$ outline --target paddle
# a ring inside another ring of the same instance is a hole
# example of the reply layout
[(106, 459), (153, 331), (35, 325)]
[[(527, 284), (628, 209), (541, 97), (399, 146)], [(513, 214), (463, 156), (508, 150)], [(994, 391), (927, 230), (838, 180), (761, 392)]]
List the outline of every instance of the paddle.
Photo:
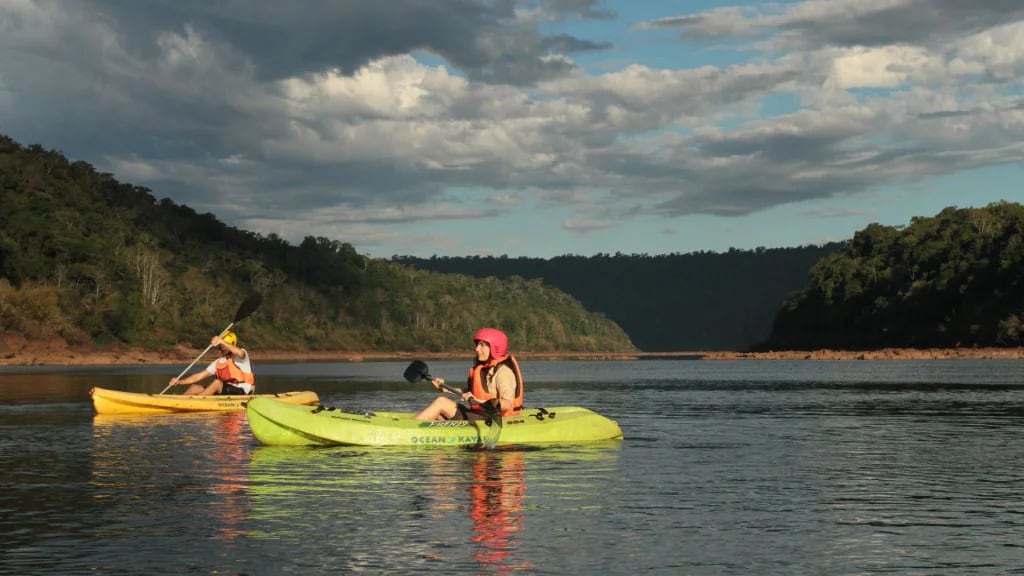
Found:
[[(487, 438), (481, 437), (481, 444), (488, 449), (492, 449), (496, 446), (500, 436), (502, 427), (502, 419), (498, 402), (495, 398), (482, 403), (475, 400), (472, 401), (483, 408), (487, 415), (487, 423), (491, 432)], [(417, 383), (421, 381), (432, 381), (433, 377), (429, 374), (429, 367), (423, 360), (413, 360), (404, 372), (404, 378), (411, 383)], [(462, 396), (458, 390), (442, 382), (439, 387), (454, 395)]]
[[(251, 315), (261, 304), (262, 298), (259, 293), (254, 293), (242, 302), (237, 311), (233, 321), (218, 335), (222, 338), (237, 323)], [(193, 360), (191, 364), (187, 367), (178, 375), (176, 379), (180, 379), (213, 347), (212, 342), (202, 353)], [(163, 394), (173, 385), (169, 384), (160, 394)]]

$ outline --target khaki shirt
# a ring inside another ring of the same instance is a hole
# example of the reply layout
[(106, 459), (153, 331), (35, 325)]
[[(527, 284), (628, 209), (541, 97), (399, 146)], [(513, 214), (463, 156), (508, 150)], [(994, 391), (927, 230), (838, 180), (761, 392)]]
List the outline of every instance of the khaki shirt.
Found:
[(506, 400), (511, 403), (514, 399), (516, 395), (516, 388), (517, 384), (514, 371), (509, 366), (502, 364), (495, 369), (491, 369), (485, 374), (484, 385), (489, 392), (493, 392), (496, 386), (498, 397), (502, 400)]

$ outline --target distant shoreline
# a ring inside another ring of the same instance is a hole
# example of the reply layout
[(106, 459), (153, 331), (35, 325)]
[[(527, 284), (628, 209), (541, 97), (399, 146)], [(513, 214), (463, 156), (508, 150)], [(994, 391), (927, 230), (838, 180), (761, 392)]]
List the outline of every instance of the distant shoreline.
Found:
[[(867, 351), (852, 351), (834, 350), (747, 352), (725, 351), (629, 352), (515, 352), (519, 360), (581, 360), (588, 361), (666, 359), (711, 360), (898, 360), (943, 359), (1024, 359), (1024, 347), (1007, 348), (974, 348), (928, 349), (891, 348)], [(68, 346), (64, 341), (43, 342), (9, 338), (0, 342), (0, 366), (188, 365), (203, 351), (181, 346), (170, 350), (106, 349)], [(470, 359), (472, 353), (303, 351), (261, 350), (253, 349), (254, 361), (289, 362), (316, 361), (333, 361), (354, 362), (423, 359)], [(205, 358), (212, 359), (215, 355), (208, 353)]]

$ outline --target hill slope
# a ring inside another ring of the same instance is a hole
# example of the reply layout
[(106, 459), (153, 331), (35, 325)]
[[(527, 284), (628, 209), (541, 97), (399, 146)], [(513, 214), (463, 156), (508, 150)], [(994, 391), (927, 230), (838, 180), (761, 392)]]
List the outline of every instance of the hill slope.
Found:
[(758, 349), (874, 349), (886, 347), (945, 348), (976, 346), (1018, 346), (1024, 344), (1024, 205), (1002, 202), (982, 208), (947, 208), (934, 217), (915, 217), (907, 227), (870, 226), (858, 232), (843, 249), (819, 262), (811, 271), (809, 284), (787, 300), (777, 316), (770, 336)]
[(249, 346), (279, 349), (467, 351), (469, 337), (480, 325), (496, 325), (507, 331), (516, 349), (622, 351), (635, 349), (621, 328), (601, 315), (584, 310), (578, 301), (555, 289), (520, 279), (499, 280), (429, 273), (359, 255), (350, 244), (321, 237), (308, 237), (296, 247), (273, 235), (267, 237), (227, 226), (211, 214), (201, 214), (166, 199), (157, 201), (147, 189), (122, 183), (82, 162), (70, 162), (60, 154), (0, 137), (0, 304), (0, 330), (33, 338), (60, 337), (73, 343), (165, 347), (181, 342), (202, 346), (229, 322), (240, 302), (253, 290), (264, 295), (262, 306), (240, 328), (242, 340)]

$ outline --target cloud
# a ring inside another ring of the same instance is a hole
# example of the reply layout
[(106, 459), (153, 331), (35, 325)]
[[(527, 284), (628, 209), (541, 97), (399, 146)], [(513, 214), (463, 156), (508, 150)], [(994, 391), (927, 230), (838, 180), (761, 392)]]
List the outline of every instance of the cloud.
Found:
[[(158, 57), (151, 40), (156, 33), (179, 32), (187, 28), (204, 37), (216, 37), (231, 47), (251, 63), (258, 79), (273, 81), (335, 68), (349, 73), (383, 57), (407, 54), (418, 50), (436, 54), (472, 78), (518, 83), (527, 83), (565, 71), (564, 62), (551, 62), (542, 58), (554, 50), (575, 51), (596, 49), (604, 46), (566, 35), (550, 37), (540, 32), (535, 22), (520, 19), (504, 2), (396, 0), (381, 3), (375, 0), (308, 0), (301, 9), (273, 0), (153, 0), (142, 6), (120, 0), (83, 0), (70, 10), (111, 22), (122, 45), (145, 61)], [(542, 2), (539, 9), (544, 13), (563, 16), (573, 14), (594, 18), (603, 14), (586, 2)]]
[[(723, 8), (626, 23), (627, 14), (591, 0), (477, 1), (472, 0), (310, 1), (300, 10), (274, 0), (155, 0), (141, 4), (116, 0), (17, 0), (0, 8), (0, 128), (20, 140), (60, 148), (128, 181), (153, 187), (192, 207), (292, 239), (312, 231), (350, 231), (386, 242), (385, 225), (421, 221), (456, 222), (518, 216), (535, 205), (563, 214), (561, 230), (595, 233), (643, 216), (742, 215), (807, 200), (851, 197), (868, 189), (1020, 161), (1024, 136), (1024, 7), (1010, 1), (898, 0), (820, 0)], [(727, 53), (729, 58), (676, 66), (671, 58), (610, 66), (598, 56), (620, 61), (620, 38), (589, 37), (568, 25), (596, 21), (605, 27), (622, 20), (634, 45), (678, 29), (678, 54)]]
[(562, 228), (568, 231), (580, 234), (585, 234), (597, 230), (603, 230), (613, 226), (612, 222), (602, 220), (586, 219), (569, 219), (562, 222)]
[(615, 17), (615, 12), (599, 7), (598, 0), (537, 0), (532, 8), (528, 7), (522, 11), (523, 15), (541, 20), (552, 21), (557, 21), (572, 18), (576, 18), (592, 20), (607, 20)]
[(881, 48), (856, 48), (848, 50), (835, 58), (832, 73), (827, 81), (827, 85), (842, 89), (879, 87), (886, 88), (898, 87), (905, 84), (914, 73), (928, 66), (931, 56), (926, 50), (911, 46), (889, 46)]
[(679, 30), (684, 37), (700, 40), (723, 39), (770, 39), (766, 46), (790, 50), (811, 50), (829, 47), (877, 47), (901, 44), (911, 44), (938, 49), (950, 40), (1024, 18), (1024, 5), (1010, 0), (980, 0), (968, 3), (957, 0), (808, 0), (789, 4), (767, 3), (757, 6), (719, 8), (695, 14), (665, 17), (639, 24), (638, 29), (670, 28)]

